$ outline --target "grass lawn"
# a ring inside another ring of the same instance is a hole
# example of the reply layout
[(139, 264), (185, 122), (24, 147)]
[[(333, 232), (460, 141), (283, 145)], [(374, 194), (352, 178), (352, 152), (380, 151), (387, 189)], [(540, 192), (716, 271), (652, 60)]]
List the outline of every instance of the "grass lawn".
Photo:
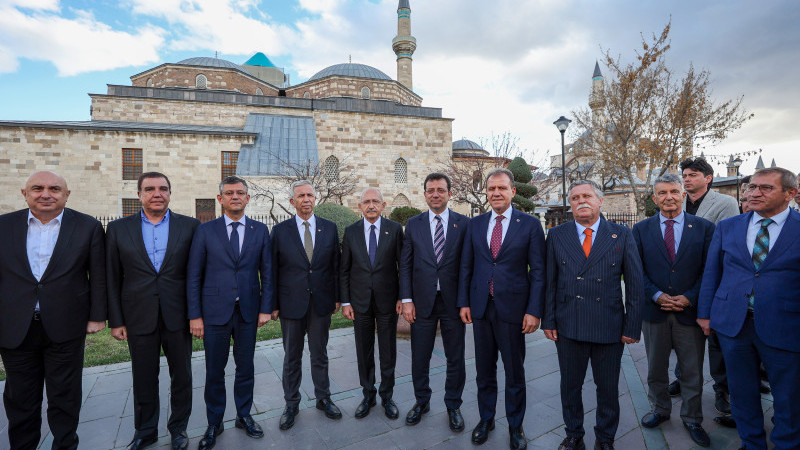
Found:
[[(123, 341), (118, 341), (112, 337), (108, 328), (92, 335), (87, 335), (85, 351), (84, 367), (89, 367), (129, 361), (130, 357), (127, 342)], [(269, 340), (281, 337), (280, 321), (271, 321), (257, 330), (257, 341)], [(332, 316), (331, 329), (352, 327), (353, 322), (343, 317), (340, 311)], [(204, 349), (203, 340), (193, 339), (193, 351), (199, 351)], [(0, 381), (7, 379), (4, 370), (0, 370)]]

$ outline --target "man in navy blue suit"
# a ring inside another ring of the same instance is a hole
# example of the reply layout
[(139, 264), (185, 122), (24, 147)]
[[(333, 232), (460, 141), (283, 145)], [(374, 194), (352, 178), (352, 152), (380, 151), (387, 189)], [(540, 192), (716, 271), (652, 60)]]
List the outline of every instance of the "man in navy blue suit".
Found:
[(403, 304), (403, 315), (411, 325), (412, 371), (416, 402), (406, 417), (407, 425), (416, 425), (424, 414), (430, 410), (431, 389), (429, 385), (429, 369), (437, 328), (440, 327), (447, 365), (444, 400), (448, 413), (449, 427), (455, 431), (462, 431), (465, 425), (460, 410), (466, 376), (464, 353), (465, 325), (461, 320), (457, 306), (458, 280), (463, 242), (469, 219), (449, 209), (448, 204), (451, 193), (451, 181), (445, 174), (431, 172), (424, 181), (424, 197), (430, 210), (408, 220), (406, 227), (399, 269), (400, 283), (400, 294)]
[(480, 421), (473, 431), (472, 442), (479, 445), (485, 443), (494, 425), (497, 395), (497, 381), (496, 364), (499, 350), (505, 370), (505, 405), (512, 449), (526, 448), (527, 442), (522, 426), (526, 404), (526, 390), (524, 369), (525, 347), (525, 335), (537, 330), (544, 312), (545, 260), (544, 233), (537, 219), (512, 208), (511, 201), (516, 192), (513, 173), (506, 169), (494, 169), (488, 173), (486, 180), (487, 195), (492, 211), (471, 220), (464, 240), (459, 283), (458, 305), (463, 323), (473, 323)]
[(202, 224), (197, 228), (191, 245), (187, 275), (188, 316), (190, 320), (190, 331), (196, 338), (203, 338), (206, 356), (205, 400), (207, 412), (208, 428), (199, 444), (200, 450), (214, 448), (218, 435), (224, 431), (222, 421), (226, 403), (225, 380), (225, 368), (227, 364), (231, 337), (236, 368), (234, 387), (234, 400), (237, 412), (235, 427), (244, 429), (249, 437), (263, 438), (263, 431), (250, 415), (253, 398), (254, 376), (254, 353), (257, 328), (271, 320), (273, 291), (269, 232), (265, 224), (245, 217), (245, 208), (250, 198), (246, 181), (231, 175), (222, 180), (218, 200), (223, 209), (223, 217)]
[(706, 333), (715, 332), (719, 338), (728, 371), (732, 413), (745, 449), (767, 449), (767, 444), (759, 386), (759, 363), (763, 362), (769, 379), (774, 401), (774, 426), (770, 438), (776, 449), (795, 449), (800, 448), (800, 322), (800, 241), (800, 214), (787, 206), (797, 193), (797, 180), (791, 171), (775, 167), (760, 170), (753, 175), (747, 190), (750, 212), (723, 221), (718, 224), (709, 250), (699, 296), (698, 323)]
[(339, 308), (338, 275), (340, 253), (337, 228), (335, 224), (313, 214), (316, 198), (314, 186), (307, 180), (298, 180), (290, 186), (290, 203), (296, 210), (295, 216), (274, 226), (271, 234), (273, 278), (275, 289), (273, 309), (273, 319), (280, 316), (284, 350), (285, 354), (282, 380), (286, 407), (279, 423), (280, 430), (288, 430), (293, 426), (301, 397), (299, 392), (302, 376), (302, 358), (305, 336), (308, 336), (312, 376), (317, 402), (316, 407), (324, 412), (328, 418), (336, 420), (342, 417), (340, 410), (330, 399), (327, 347), (331, 316)]
[(703, 447), (710, 446), (710, 440), (702, 425), (702, 395), (705, 336), (696, 322), (697, 300), (707, 253), (714, 232), (714, 223), (682, 211), (681, 204), (685, 194), (681, 176), (667, 173), (657, 178), (654, 184), (653, 200), (661, 213), (634, 225), (633, 231), (643, 266), (645, 298), (642, 309), (644, 338), (648, 361), (648, 396), (653, 409), (640, 420), (643, 427), (653, 428), (670, 418), (672, 403), (668, 391), (668, 368), (670, 352), (674, 348), (682, 369), (681, 392), (682, 397), (681, 416), (684, 425), (694, 442)]
[[(583, 423), (584, 413), (581, 393), (588, 365), (591, 361), (593, 378), (597, 389), (597, 405), (594, 449), (599, 450), (613, 450), (615, 436), (619, 422), (619, 398), (618, 387), (622, 353), (625, 344), (638, 342), (641, 334), (641, 305), (643, 294), (642, 266), (632, 233), (627, 227), (608, 222), (599, 215), (604, 196), (599, 185), (590, 179), (573, 182), (569, 190), (569, 201), (575, 220), (549, 230), (547, 242), (547, 293), (545, 311), (542, 327), (547, 337), (556, 342), (561, 376), (561, 393), (562, 409), (567, 435), (559, 447), (560, 450), (581, 450), (585, 448)], [(625, 294), (623, 299), (621, 282), (624, 275)]]

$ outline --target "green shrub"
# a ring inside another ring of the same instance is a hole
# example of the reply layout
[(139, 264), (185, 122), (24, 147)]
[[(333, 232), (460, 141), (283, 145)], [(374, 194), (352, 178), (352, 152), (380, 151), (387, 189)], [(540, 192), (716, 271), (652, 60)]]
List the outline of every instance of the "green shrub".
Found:
[(345, 206), (331, 203), (323, 203), (315, 207), (314, 211), (319, 217), (333, 221), (337, 226), (339, 237), (339, 241), (341, 244), (344, 234), (345, 228), (355, 222), (359, 220), (359, 216), (354, 212)]
[(525, 184), (529, 183), (532, 179), (532, 173), (530, 167), (523, 157), (516, 157), (508, 164), (507, 169), (513, 173), (516, 182), (520, 183)]
[(535, 205), (532, 201), (527, 198), (523, 197), (519, 195), (515, 195), (512, 200), (513, 207), (519, 210), (526, 212), (530, 212), (534, 210)]
[(400, 223), (401, 225), (405, 226), (407, 222), (410, 218), (416, 216), (422, 212), (418, 208), (404, 206), (393, 209), (389, 217), (392, 220)]

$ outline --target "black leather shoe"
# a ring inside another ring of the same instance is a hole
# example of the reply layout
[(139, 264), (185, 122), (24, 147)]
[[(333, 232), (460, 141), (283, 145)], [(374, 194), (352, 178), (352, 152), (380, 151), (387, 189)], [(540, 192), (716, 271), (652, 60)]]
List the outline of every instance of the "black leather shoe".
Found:
[(185, 431), (180, 432), (176, 432), (171, 435), (171, 450), (184, 450), (188, 449), (189, 440), (187, 435)]
[(763, 380), (760, 380), (759, 389), (760, 393), (765, 394), (767, 394), (771, 392), (771, 390), (770, 386), (768, 382)]
[(596, 442), (594, 448), (596, 450), (614, 450), (614, 446), (613, 442)]
[(729, 394), (725, 392), (718, 392), (714, 395), (716, 396), (715, 403), (715, 409), (721, 414), (726, 415), (730, 415), (731, 413)]
[(248, 437), (259, 439), (263, 437), (264, 435), (262, 428), (254, 421), (250, 415), (242, 417), (237, 416), (235, 423), (236, 428), (244, 429)]
[(493, 419), (487, 421), (481, 420), (474, 429), (472, 435), (471, 439), (473, 444), (480, 445), (486, 442), (488, 438), (489, 434), (495, 427)]
[(342, 414), (338, 407), (328, 398), (322, 398), (317, 401), (316, 408), (323, 411), (328, 418), (335, 420), (342, 419)]
[(419, 423), (423, 414), (430, 412), (430, 408), (429, 403), (422, 404), (416, 403), (408, 413), (406, 419), (406, 425), (415, 425)]
[(279, 429), (284, 431), (290, 429), (294, 425), (295, 417), (298, 412), (298, 406), (289, 406), (287, 405), (283, 413), (280, 418), (279, 425)]
[(198, 450), (210, 450), (215, 446), (217, 437), (224, 432), (224, 428), (221, 424), (216, 426), (210, 425), (204, 435), (202, 439), (200, 440)]
[(383, 401), (383, 409), (384, 407), (386, 417), (393, 420), (397, 419), (399, 416), (399, 411), (394, 401), (390, 399)]
[(735, 421), (732, 417), (727, 415), (722, 415), (724, 416), (720, 416), (713, 418), (714, 422), (722, 426), (729, 428), (737, 428), (736, 422)]
[(374, 398), (367, 398), (365, 397), (359, 405), (356, 410), (354, 414), (356, 418), (363, 418), (368, 415), (371, 408), (377, 404)]
[(558, 447), (558, 450), (585, 450), (585, 444), (582, 438), (578, 438), (567, 436)]
[(645, 415), (641, 420), (641, 425), (646, 428), (654, 428), (666, 421), (669, 420), (669, 416), (660, 414), (655, 412), (650, 412)]
[(128, 450), (140, 450), (145, 448), (153, 444), (157, 441), (157, 436), (153, 436), (145, 438), (134, 438), (131, 442), (126, 448)]
[(681, 394), (681, 388), (679, 380), (675, 380), (668, 385), (668, 394), (673, 397), (678, 396)]
[(710, 439), (707, 433), (699, 423), (695, 423), (683, 422), (683, 424), (687, 431), (688, 431), (691, 438), (696, 444), (702, 447), (710, 447)]
[(447, 412), (448, 412), (449, 426), (451, 430), (460, 432), (464, 430), (465, 424), (463, 418), (461, 414), (460, 409), (457, 408), (453, 409), (448, 407)]
[(521, 426), (520, 427), (514, 428), (509, 427), (510, 441), (510, 448), (513, 450), (527, 449), (527, 440), (525, 436), (524, 432)]

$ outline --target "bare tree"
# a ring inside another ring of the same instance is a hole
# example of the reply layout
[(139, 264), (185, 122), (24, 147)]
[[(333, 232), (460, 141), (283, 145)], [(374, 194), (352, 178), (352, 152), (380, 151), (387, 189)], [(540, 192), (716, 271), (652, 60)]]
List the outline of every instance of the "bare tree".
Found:
[(488, 137), (483, 137), (479, 139), (479, 143), (483, 149), (489, 151), (490, 155), (497, 157), (508, 159), (512, 159), (518, 156), (522, 156), (522, 151), (518, 145), (520, 139), (509, 131), (498, 134), (493, 133)]
[(485, 213), (490, 209), (486, 193), (485, 178), (489, 170), (503, 166), (508, 163), (508, 159), (488, 157), (463, 157), (456, 159), (452, 159), (442, 164), (441, 170), (451, 178), (452, 186), (452, 200), (456, 203), (470, 205), (470, 210)]

